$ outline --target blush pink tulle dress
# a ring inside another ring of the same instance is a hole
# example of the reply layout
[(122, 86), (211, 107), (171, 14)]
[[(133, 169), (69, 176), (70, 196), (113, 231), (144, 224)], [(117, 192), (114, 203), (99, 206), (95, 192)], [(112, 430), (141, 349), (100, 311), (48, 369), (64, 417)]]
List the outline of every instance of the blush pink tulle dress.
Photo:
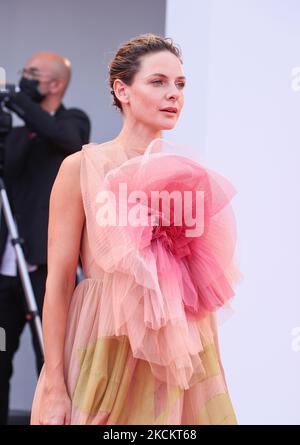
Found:
[[(65, 342), (64, 368), (66, 385), (72, 405), (71, 424), (176, 425), (237, 424), (236, 418), (224, 378), (214, 336), (214, 317), (217, 310), (226, 306), (234, 295), (233, 285), (242, 277), (236, 264), (236, 225), (230, 202), (236, 191), (227, 179), (186, 156), (177, 154), (171, 144), (161, 139), (155, 139), (143, 153), (125, 151), (114, 143), (88, 144), (81, 149), (80, 183), (86, 219), (82, 236), (80, 254), (85, 278), (75, 287), (69, 308)], [(169, 217), (162, 205), (155, 206), (152, 191), (180, 192), (182, 208), (195, 217), (193, 224), (177, 223), (178, 206), (171, 202)], [(45, 375), (43, 366), (36, 388), (32, 409), (31, 424), (39, 424), (39, 408), (43, 398)], [(200, 229), (188, 236), (187, 229), (195, 228), (198, 220)]]

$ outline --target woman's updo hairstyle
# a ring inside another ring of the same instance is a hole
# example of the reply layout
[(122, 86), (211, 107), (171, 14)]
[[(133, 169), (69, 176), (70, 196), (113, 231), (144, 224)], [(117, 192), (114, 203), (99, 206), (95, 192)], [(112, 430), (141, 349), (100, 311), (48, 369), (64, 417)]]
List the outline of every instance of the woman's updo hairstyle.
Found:
[(139, 70), (141, 57), (147, 54), (162, 51), (168, 51), (175, 55), (180, 61), (182, 64), (181, 55), (181, 51), (179, 47), (174, 44), (171, 38), (162, 37), (157, 35), (148, 33), (138, 36), (123, 44), (118, 50), (114, 58), (109, 66), (109, 82), (111, 93), (113, 97), (113, 105), (122, 112), (122, 106), (115, 94), (113, 87), (114, 81), (118, 79), (122, 80), (126, 85), (130, 86), (132, 83), (135, 75)]

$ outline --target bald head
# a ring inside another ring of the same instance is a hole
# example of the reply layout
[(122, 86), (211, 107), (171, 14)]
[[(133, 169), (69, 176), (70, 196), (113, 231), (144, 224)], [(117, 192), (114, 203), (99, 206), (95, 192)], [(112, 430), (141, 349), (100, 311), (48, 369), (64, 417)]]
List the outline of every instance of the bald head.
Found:
[(53, 80), (51, 79), (60, 81), (61, 87), (62, 96), (67, 87), (71, 77), (71, 62), (66, 58), (53, 52), (48, 51), (44, 51), (36, 54), (31, 57), (27, 62), (25, 68), (28, 71), (36, 70), (39, 74), (39, 79), (42, 81)]

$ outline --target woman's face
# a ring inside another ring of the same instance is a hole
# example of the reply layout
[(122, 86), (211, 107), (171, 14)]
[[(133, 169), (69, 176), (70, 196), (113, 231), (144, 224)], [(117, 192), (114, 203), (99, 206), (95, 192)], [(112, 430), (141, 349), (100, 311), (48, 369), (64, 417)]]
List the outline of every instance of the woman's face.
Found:
[(142, 57), (139, 71), (135, 75), (132, 85), (128, 87), (128, 105), (127, 110), (135, 121), (145, 124), (155, 131), (167, 129), (172, 129), (175, 125), (180, 115), (184, 102), (184, 96), (183, 92), (185, 84), (185, 79), (181, 62), (175, 55), (168, 51), (161, 51), (156, 53), (148, 54)]

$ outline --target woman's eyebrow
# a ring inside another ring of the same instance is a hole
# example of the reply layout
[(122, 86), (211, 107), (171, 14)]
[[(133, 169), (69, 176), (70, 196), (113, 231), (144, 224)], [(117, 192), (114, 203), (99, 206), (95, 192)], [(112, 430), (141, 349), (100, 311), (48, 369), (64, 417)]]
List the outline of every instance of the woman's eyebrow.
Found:
[[(161, 73), (152, 73), (154, 74), (150, 74), (150, 75), (146, 77), (156, 76), (163, 77), (163, 78), (167, 78), (167, 76), (165, 74)], [(175, 79), (186, 80), (186, 77), (184, 76), (179, 76)]]

